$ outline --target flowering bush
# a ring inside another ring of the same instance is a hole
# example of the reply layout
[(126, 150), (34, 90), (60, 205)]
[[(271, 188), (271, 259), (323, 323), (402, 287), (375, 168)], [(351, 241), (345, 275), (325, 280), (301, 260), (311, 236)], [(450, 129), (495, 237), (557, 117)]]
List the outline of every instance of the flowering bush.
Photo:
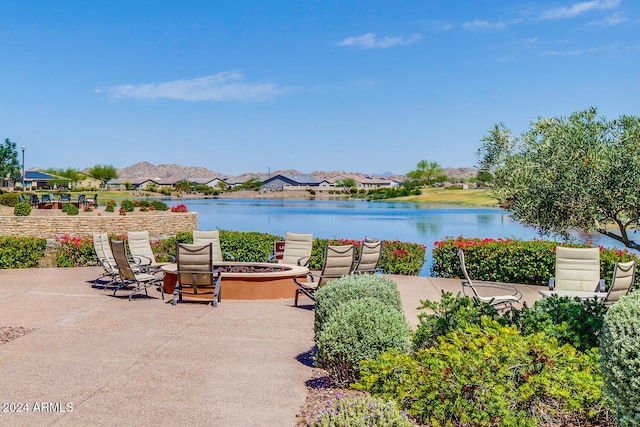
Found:
[(188, 211), (186, 205), (184, 204), (179, 204), (176, 206), (172, 206), (171, 208), (171, 212), (186, 212)]
[[(529, 241), (523, 241), (512, 239), (487, 239), (458, 237), (435, 242), (433, 252), (433, 263), (431, 267), (432, 277), (460, 278), (462, 274), (457, 255), (458, 249), (463, 249), (465, 253), (465, 263), (470, 276), (474, 279), (481, 281), (492, 281), (508, 283), (516, 283), (546, 285), (548, 281), (555, 273), (555, 249), (560, 243), (552, 241), (537, 240)], [(638, 258), (626, 250), (612, 249), (607, 249), (600, 247), (601, 276), (609, 286), (616, 261), (627, 261)], [(640, 287), (640, 275), (636, 275), (636, 282), (635, 287)], [(589, 245), (569, 245), (575, 247), (586, 247)]]
[[(418, 275), (423, 267), (425, 260), (426, 246), (416, 243), (384, 240), (382, 243), (382, 249), (381, 258), (378, 265), (384, 273), (389, 274)], [(321, 270), (324, 260), (324, 250), (327, 245), (342, 245), (353, 244), (356, 248), (356, 258), (357, 260), (361, 245), (361, 241), (346, 239), (326, 239), (316, 238), (313, 242), (312, 255), (310, 265), (311, 270)]]
[(36, 266), (39, 259), (44, 256), (46, 245), (46, 239), (30, 237), (12, 237), (0, 236), (0, 269), (19, 268), (28, 268)]
[(86, 237), (73, 237), (67, 235), (55, 239), (59, 246), (54, 253), (57, 267), (68, 267), (89, 266), (98, 265), (98, 262), (93, 245), (93, 239)]
[(347, 427), (372, 426), (407, 427), (416, 426), (413, 422), (408, 419), (405, 413), (400, 411), (396, 403), (392, 401), (388, 402), (378, 398), (363, 395), (351, 397), (345, 397), (340, 393), (336, 393), (334, 398), (326, 401), (326, 406), (318, 410), (317, 417), (313, 426), (316, 427)]

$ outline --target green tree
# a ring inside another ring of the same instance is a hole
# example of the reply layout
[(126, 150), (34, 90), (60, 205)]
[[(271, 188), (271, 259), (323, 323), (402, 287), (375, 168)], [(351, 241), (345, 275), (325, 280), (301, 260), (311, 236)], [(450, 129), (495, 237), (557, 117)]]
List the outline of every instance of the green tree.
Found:
[(536, 228), (542, 235), (557, 235), (567, 238), (571, 229), (595, 231), (619, 241), (629, 248), (640, 250), (640, 244), (630, 239), (629, 232), (637, 229), (640, 215), (640, 117), (624, 116), (610, 121), (598, 116), (595, 108), (572, 113), (569, 117), (541, 118), (530, 124), (529, 128), (517, 138), (502, 123), (495, 125), (483, 139), (478, 153), (481, 170), (495, 170), (492, 193), (519, 222)]
[(345, 178), (336, 181), (335, 184), (336, 187), (342, 187), (345, 191), (349, 191), (351, 188), (355, 188), (357, 185), (356, 181), (352, 178)]
[(186, 180), (181, 180), (177, 182), (176, 182), (175, 186), (174, 186), (177, 191), (183, 192), (187, 192), (192, 191), (195, 185), (193, 182)]
[(21, 182), (21, 165), (18, 160), (18, 154), (16, 144), (7, 138), (2, 145), (0, 143), (0, 179), (4, 179), (8, 178), (15, 182)]
[(428, 162), (425, 160), (421, 160), (416, 165), (417, 169), (411, 171), (406, 174), (409, 179), (418, 183), (419, 186), (430, 186), (437, 182), (442, 182), (447, 179), (443, 172), (442, 167), (436, 162)]
[(259, 190), (260, 188), (263, 184), (263, 182), (259, 180), (260, 179), (254, 177), (239, 185), (237, 189), (246, 190)]
[(103, 180), (105, 182), (110, 181), (108, 180), (119, 178), (116, 170), (113, 166), (109, 165), (96, 165), (89, 169), (88, 173), (92, 176), (99, 179)]

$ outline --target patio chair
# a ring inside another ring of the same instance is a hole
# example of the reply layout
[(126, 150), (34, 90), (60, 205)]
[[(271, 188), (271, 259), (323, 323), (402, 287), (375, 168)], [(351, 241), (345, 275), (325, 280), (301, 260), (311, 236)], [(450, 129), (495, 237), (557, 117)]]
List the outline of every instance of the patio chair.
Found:
[[(465, 280), (462, 280), (463, 292), (466, 296), (466, 288), (472, 289), (472, 298), (478, 301), (487, 303), (499, 310), (512, 308), (514, 303), (518, 303), (522, 297), (521, 293), (515, 287), (500, 283), (484, 281), (480, 281), (475, 283), (471, 280), (466, 267), (463, 249), (459, 249), (457, 254), (459, 259), (460, 266)], [(479, 293), (480, 290), (490, 292)]]
[(77, 203), (77, 207), (80, 208), (86, 206), (86, 195), (84, 194), (78, 194)]
[(41, 206), (45, 209), (52, 209), (54, 206), (54, 199), (52, 194), (43, 194), (42, 197), (41, 202)]
[(548, 284), (550, 291), (575, 291), (598, 292), (605, 292), (605, 280), (600, 278), (600, 255), (599, 248), (575, 248), (560, 246), (556, 246), (556, 255), (555, 276), (551, 277)]
[(92, 198), (86, 198), (85, 203), (86, 206), (97, 208), (98, 206), (98, 194), (94, 194), (94, 197)]
[(31, 193), (29, 194), (30, 198), (30, 202), (33, 208), (34, 207), (38, 207), (40, 204), (40, 200), (37, 195), (38, 194)]
[(636, 266), (636, 260), (625, 262), (616, 262), (613, 274), (612, 282), (604, 302), (605, 305), (612, 305), (617, 302), (620, 298), (628, 293), (633, 285), (635, 280)]
[[(219, 234), (219, 230), (193, 230), (193, 244), (198, 245), (203, 245), (211, 243), (212, 246), (213, 260), (214, 263), (220, 263), (224, 262), (224, 259), (221, 247), (220, 239)], [(227, 254), (232, 260), (234, 258), (229, 254)]]
[(307, 273), (307, 282), (301, 282), (298, 277), (293, 279), (297, 287), (295, 295), (294, 306), (298, 306), (298, 298), (301, 293), (315, 301), (315, 292), (329, 281), (334, 280), (351, 273), (355, 257), (355, 245), (343, 245), (337, 246), (327, 245), (325, 249), (325, 254), (323, 267), (319, 274), (311, 273)]
[(380, 271), (378, 264), (381, 256), (382, 242), (373, 238), (365, 238), (361, 245), (360, 251), (356, 265), (353, 274), (374, 274)]
[[(281, 257), (278, 261), (279, 263), (291, 265), (297, 265), (307, 267), (310, 261), (312, 252), (313, 238), (312, 234), (286, 232), (284, 244), (284, 249)], [(274, 249), (274, 254), (269, 257), (268, 261), (271, 261), (278, 258), (277, 257)]]
[(131, 265), (126, 249), (125, 242), (121, 240), (111, 240), (111, 247), (118, 269), (120, 280), (113, 292), (114, 297), (116, 292), (122, 289), (130, 290), (129, 299), (130, 301), (135, 294), (143, 292), (148, 296), (147, 288), (154, 286), (158, 286), (162, 293), (162, 277), (157, 276), (146, 272), (141, 272)]
[(131, 256), (138, 267), (151, 272), (157, 272), (162, 265), (168, 264), (171, 262), (157, 262), (155, 255), (151, 247), (148, 231), (142, 231), (138, 232), (128, 232), (128, 243)]
[(177, 243), (176, 253), (177, 263), (177, 282), (172, 301), (172, 305), (176, 306), (178, 301), (182, 301), (183, 296), (200, 297), (211, 297), (211, 305), (215, 308), (220, 300), (220, 284), (221, 276), (219, 270), (213, 269), (213, 246), (210, 242), (204, 245), (193, 244)]
[(71, 203), (71, 194), (69, 193), (61, 193), (60, 196), (60, 203), (63, 204), (67, 203)]
[(93, 244), (96, 255), (100, 264), (105, 271), (95, 279), (94, 284), (98, 284), (102, 278), (107, 278), (108, 280), (104, 285), (105, 293), (109, 285), (115, 283), (119, 278), (119, 270), (110, 246), (108, 235), (107, 233), (93, 233)]

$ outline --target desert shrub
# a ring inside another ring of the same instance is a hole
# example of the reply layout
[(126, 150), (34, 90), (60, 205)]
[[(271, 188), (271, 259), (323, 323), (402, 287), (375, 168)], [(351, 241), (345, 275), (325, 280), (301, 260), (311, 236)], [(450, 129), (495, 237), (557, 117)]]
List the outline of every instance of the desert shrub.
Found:
[(114, 212), (117, 205), (116, 201), (114, 200), (109, 200), (105, 205), (105, 211), (108, 212)]
[(36, 266), (38, 262), (44, 255), (47, 243), (46, 239), (30, 237), (12, 237), (0, 236), (0, 269), (23, 268), (30, 268)]
[(403, 352), (408, 350), (410, 329), (403, 314), (394, 308), (373, 298), (368, 297), (349, 301), (341, 306), (340, 310), (333, 314), (323, 327), (316, 340), (318, 349), (316, 360), (317, 365), (325, 369), (334, 384), (343, 386), (356, 381), (359, 377), (360, 363), (364, 360), (377, 358), (384, 350), (391, 348)]
[(615, 412), (620, 426), (635, 426), (640, 425), (640, 292), (635, 291), (622, 298), (610, 308), (604, 317), (604, 323), (600, 341), (601, 361), (601, 371), (604, 378), (604, 390)]
[(606, 308), (601, 302), (592, 300), (581, 300), (577, 298), (562, 297), (554, 296), (537, 300), (531, 308), (525, 305), (519, 310), (512, 310), (506, 313), (502, 322), (506, 324), (513, 324), (524, 334), (530, 334), (538, 332), (542, 332), (557, 339), (560, 345), (569, 344), (581, 351), (585, 351), (599, 345), (598, 339), (601, 332)]
[(133, 201), (129, 200), (122, 200), (120, 203), (121, 209), (122, 209), (126, 212), (133, 212), (135, 207)]
[(316, 420), (313, 425), (315, 427), (363, 427), (367, 426), (390, 427), (407, 427), (416, 426), (398, 408), (397, 404), (392, 401), (385, 401), (376, 397), (359, 395), (351, 397), (345, 397), (337, 392), (335, 398), (327, 401), (326, 406), (318, 411)]
[(99, 265), (95, 252), (92, 239), (87, 237), (73, 237), (66, 235), (55, 239), (59, 245), (54, 252), (54, 257), (57, 267), (74, 267)]
[[(531, 241), (523, 241), (510, 239), (468, 238), (458, 237), (436, 242), (433, 251), (433, 263), (431, 267), (432, 277), (458, 278), (462, 276), (457, 255), (458, 249), (464, 249), (466, 266), (471, 277), (480, 281), (493, 281), (507, 283), (517, 283), (546, 285), (555, 272), (555, 248), (559, 242), (537, 240)], [(609, 287), (616, 261), (638, 260), (636, 255), (626, 250), (600, 248), (600, 264), (601, 276)], [(636, 275), (636, 281), (634, 287), (640, 287), (640, 275)], [(586, 247), (587, 245), (571, 245), (565, 246), (578, 247)]]
[(193, 243), (193, 237), (192, 232), (181, 232), (176, 234), (176, 236), (166, 238), (156, 243), (156, 246), (152, 248), (155, 253), (160, 253), (167, 254), (173, 257), (177, 256), (176, 255), (176, 243)]
[(135, 205), (142, 208), (143, 207), (149, 207), (151, 204), (149, 200), (143, 199), (142, 200), (138, 200), (134, 201)]
[(155, 200), (151, 201), (151, 206), (153, 206), (155, 210), (162, 211), (166, 211), (169, 209), (167, 204), (159, 200)]
[(314, 330), (317, 337), (326, 321), (337, 311), (341, 310), (342, 305), (352, 300), (368, 297), (374, 298), (394, 308), (400, 312), (403, 311), (399, 292), (396, 283), (386, 277), (378, 275), (349, 275), (329, 282), (318, 290), (315, 295), (316, 299), (314, 310), (315, 314)]
[(471, 325), (479, 325), (483, 316), (499, 319), (500, 315), (497, 310), (488, 303), (479, 301), (470, 297), (458, 295), (454, 296), (451, 292), (443, 292), (439, 301), (422, 300), (419, 309), (429, 309), (428, 313), (422, 312), (418, 314), (419, 323), (412, 337), (414, 350), (438, 345), (440, 337), (461, 328)]
[(67, 214), (68, 215), (79, 215), (79, 208), (70, 203), (65, 203), (64, 205), (63, 203), (61, 210)]
[(18, 202), (14, 207), (14, 215), (19, 216), (26, 216), (30, 215), (32, 209), (30, 204), (25, 202)]
[(8, 192), (0, 194), (0, 204), (6, 206), (15, 207), (19, 202), (19, 197), (18, 193)]
[(608, 414), (601, 391), (602, 379), (597, 368), (597, 352), (580, 353), (569, 345), (559, 346), (556, 340), (543, 334), (521, 335), (514, 326), (502, 326), (494, 320), (484, 318), (481, 325), (469, 325), (441, 337), (438, 345), (420, 350), (413, 354), (403, 354), (397, 351), (384, 352), (377, 360), (362, 361), (361, 379), (354, 387), (370, 392), (379, 397), (396, 400), (399, 406), (422, 423), (431, 425), (518, 426), (585, 424), (606, 418)]

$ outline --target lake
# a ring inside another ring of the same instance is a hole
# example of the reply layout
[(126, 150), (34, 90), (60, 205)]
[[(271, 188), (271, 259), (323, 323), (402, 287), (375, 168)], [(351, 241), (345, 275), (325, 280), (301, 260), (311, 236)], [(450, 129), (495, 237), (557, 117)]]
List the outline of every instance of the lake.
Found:
[[(448, 237), (513, 238), (523, 240), (529, 240), (540, 237), (533, 228), (523, 226), (512, 219), (509, 214), (499, 208), (479, 208), (460, 206), (397, 202), (338, 201), (314, 200), (198, 199), (194, 200), (166, 201), (171, 206), (184, 203), (189, 210), (198, 212), (198, 228), (261, 232), (284, 236), (287, 231), (302, 233), (313, 233), (314, 237), (329, 238), (343, 238), (361, 240), (365, 237), (375, 237), (381, 240), (397, 240), (424, 244), (427, 248), (426, 263), (420, 275), (429, 275), (432, 260), (431, 253), (435, 242)], [(606, 247), (623, 247), (617, 242), (599, 234), (591, 235), (576, 235), (582, 241), (588, 240)]]

